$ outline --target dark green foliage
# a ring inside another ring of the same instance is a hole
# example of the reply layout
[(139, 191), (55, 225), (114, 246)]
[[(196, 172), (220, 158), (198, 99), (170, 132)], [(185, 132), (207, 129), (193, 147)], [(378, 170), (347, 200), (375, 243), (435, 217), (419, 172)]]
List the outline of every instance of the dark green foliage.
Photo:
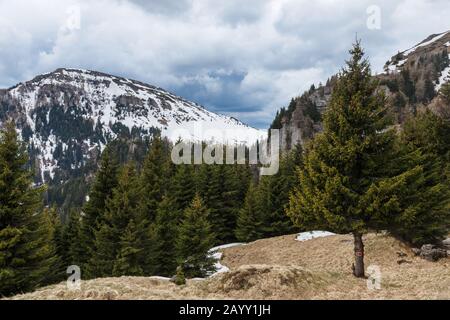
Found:
[(405, 159), (402, 163), (406, 168), (417, 167), (420, 175), (417, 179), (408, 185), (410, 193), (405, 196), (404, 204), (407, 209), (396, 227), (396, 234), (412, 243), (417, 245), (434, 242), (446, 236), (450, 229), (450, 146), (450, 122), (434, 114), (430, 111), (424, 111), (406, 122), (401, 136), (399, 149)]
[[(372, 228), (388, 227), (394, 217), (387, 217), (382, 221), (378, 218), (384, 212), (392, 212), (395, 206), (395, 199), (389, 199), (391, 183), (386, 175), (386, 162), (390, 159), (394, 136), (394, 132), (384, 130), (387, 124), (385, 118), (386, 110), (384, 96), (376, 93), (377, 84), (372, 80), (369, 63), (363, 59), (364, 53), (358, 42), (351, 51), (352, 57), (347, 63), (347, 68), (343, 70), (334, 89), (332, 98), (324, 119), (324, 132), (316, 136), (309, 147), (294, 192), (291, 197), (287, 213), (299, 227), (307, 229), (318, 228), (339, 233), (353, 233), (355, 237), (355, 250), (359, 253), (356, 258), (356, 275), (360, 277), (364, 275), (363, 254), (361, 236)], [(387, 199), (380, 204), (374, 194), (388, 194)]]
[(68, 254), (67, 267), (71, 265), (76, 265), (81, 267), (83, 265), (85, 257), (85, 250), (82, 241), (81, 216), (79, 211), (73, 209), (70, 213), (68, 222), (65, 228), (65, 240), (68, 250)]
[(153, 242), (154, 246), (153, 254), (154, 274), (165, 276), (172, 276), (175, 272), (178, 265), (177, 258), (176, 240), (178, 235), (178, 228), (181, 217), (181, 211), (179, 211), (176, 203), (169, 197), (164, 197), (158, 206), (156, 218), (154, 225), (154, 238)]
[[(384, 97), (375, 92), (377, 84), (371, 79), (369, 64), (364, 60), (361, 47), (357, 44), (351, 52), (352, 58), (343, 71), (335, 88), (330, 106), (325, 115), (324, 132), (316, 136), (309, 147), (295, 190), (290, 199), (290, 205), (287, 211), (296, 224), (305, 228), (320, 228), (339, 233), (353, 233), (355, 237), (355, 252), (360, 253), (356, 257), (356, 276), (364, 276), (362, 235), (370, 230), (387, 230), (407, 236), (415, 242), (420, 238), (430, 239), (441, 234), (435, 227), (430, 225), (425, 234), (414, 221), (420, 221), (420, 228), (432, 220), (441, 217), (445, 206), (442, 200), (445, 193), (443, 185), (436, 179), (435, 168), (437, 163), (428, 157), (423, 158), (419, 150), (413, 148), (406, 151), (399, 151), (394, 132), (386, 129)], [(431, 202), (426, 203), (427, 196)]]
[(427, 77), (424, 83), (424, 93), (423, 102), (427, 103), (431, 102), (436, 95), (435, 86), (434, 84), (429, 77)]
[(151, 222), (155, 221), (156, 212), (158, 205), (168, 188), (168, 164), (169, 158), (164, 149), (163, 141), (159, 135), (153, 137), (148, 155), (144, 162), (141, 174), (142, 194), (142, 199), (141, 203), (143, 214), (148, 221)]
[(89, 199), (83, 209), (82, 234), (82, 244), (84, 252), (84, 256), (82, 260), (85, 265), (93, 254), (95, 238), (95, 232), (99, 230), (100, 226), (104, 223), (106, 211), (106, 203), (111, 198), (114, 188), (117, 186), (118, 164), (112, 153), (110, 148), (107, 147), (103, 153), (101, 163), (94, 182), (89, 193)]
[(235, 231), (237, 220), (238, 212), (241, 206), (245, 192), (244, 189), (249, 185), (250, 174), (247, 167), (238, 169), (236, 165), (202, 165), (199, 169), (198, 174), (197, 189), (201, 198), (210, 211), (209, 218), (212, 226), (217, 235), (217, 243), (228, 243), (235, 240)]
[[(118, 186), (113, 190), (112, 197), (106, 201), (106, 213), (104, 218), (104, 222), (99, 229), (95, 231), (95, 250), (88, 264), (89, 274), (99, 277), (112, 275), (115, 261), (118, 256), (122, 253), (122, 258), (125, 250), (122, 245), (129, 246), (122, 238), (127, 228), (130, 224), (131, 220), (135, 221), (131, 226), (141, 226), (142, 221), (141, 216), (138, 212), (139, 198), (139, 186), (135, 169), (134, 164), (128, 164), (122, 170), (119, 176)], [(124, 265), (121, 265), (116, 271), (125, 272)], [(140, 237), (143, 234), (134, 229), (127, 232), (136, 232)], [(135, 272), (132, 265), (130, 271)]]
[(264, 212), (264, 237), (271, 237), (289, 234), (295, 232), (296, 230), (290, 218), (286, 215), (285, 208), (289, 202), (289, 195), (295, 184), (295, 172), (297, 167), (301, 165), (302, 149), (300, 145), (298, 145), (291, 151), (280, 158), (280, 170), (275, 176), (262, 177), (262, 180), (260, 184), (263, 194), (259, 196), (265, 204), (261, 210)]
[(26, 170), (27, 156), (18, 140), (14, 123), (6, 123), (5, 127), (0, 133), (0, 295), (4, 296), (23, 291), (31, 290), (42, 283), (50, 282), (49, 270), (55, 267), (55, 248), (52, 242), (53, 234), (52, 225), (45, 215), (40, 214), (42, 187), (32, 187), (32, 173)]
[(257, 189), (253, 183), (249, 187), (245, 200), (244, 204), (242, 208), (239, 212), (239, 214), (237, 222), (237, 226), (235, 231), (237, 240), (243, 242), (249, 242), (254, 241), (263, 237), (264, 232), (263, 227), (264, 220), (262, 214), (261, 202), (257, 195)]
[(209, 254), (209, 249), (211, 249), (214, 243), (214, 234), (211, 228), (211, 225), (208, 220), (208, 210), (203, 204), (201, 198), (197, 195), (193, 200), (191, 204), (184, 212), (184, 216), (180, 227), (177, 245), (178, 255), (183, 266), (183, 270), (186, 277), (190, 278), (197, 277), (204, 277), (209, 273), (215, 271), (214, 265), (215, 261), (213, 257)]
[(131, 219), (123, 234), (120, 238), (120, 249), (117, 256), (114, 264), (113, 273), (114, 276), (121, 276), (125, 275), (130, 276), (142, 276), (144, 273), (142, 265), (141, 266), (142, 259), (141, 257), (143, 253), (143, 243), (141, 237), (142, 233), (137, 225)]
[(176, 210), (181, 211), (188, 207), (195, 195), (195, 184), (193, 166), (184, 164), (176, 166), (176, 172), (172, 179), (172, 183), (169, 190), (171, 196), (173, 200), (173, 205)]
[(401, 71), (402, 81), (403, 81), (401, 85), (402, 90), (409, 99), (410, 103), (415, 103), (416, 101), (416, 89), (414, 81), (411, 78), (410, 73), (408, 69), (406, 69)]
[(187, 284), (186, 283), (186, 281), (183, 269), (180, 265), (179, 267), (177, 267), (176, 273), (174, 281), (175, 284), (179, 286)]

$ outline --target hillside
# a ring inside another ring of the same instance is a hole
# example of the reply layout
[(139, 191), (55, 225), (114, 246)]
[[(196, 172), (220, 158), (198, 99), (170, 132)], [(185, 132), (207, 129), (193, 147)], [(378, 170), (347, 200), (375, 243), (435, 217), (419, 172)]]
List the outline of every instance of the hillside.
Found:
[(122, 161), (132, 160), (140, 162), (148, 147), (148, 139), (157, 131), (173, 142), (182, 137), (186, 141), (213, 141), (221, 143), (253, 144), (266, 133), (251, 127), (234, 118), (212, 112), (195, 103), (188, 101), (165, 90), (142, 82), (89, 70), (61, 68), (49, 73), (36, 76), (35, 78), (8, 89), (0, 90), (0, 128), (5, 121), (14, 120), (21, 137), (27, 145), (30, 158), (30, 165), (35, 171), (34, 183), (49, 185), (46, 202), (62, 208), (79, 207), (84, 203), (86, 193), (79, 190), (87, 190), (90, 182), (90, 177), (95, 173), (100, 155), (106, 145), (111, 144)]
[[(384, 73), (374, 75), (374, 80), (379, 81), (380, 89), (384, 91), (386, 95), (390, 114), (395, 124), (401, 124), (411, 115), (421, 108), (439, 109), (438, 93), (442, 85), (450, 79), (450, 31), (437, 34), (433, 34), (409, 49), (400, 51), (387, 61), (384, 68)], [(289, 106), (278, 111), (270, 128), (281, 129), (281, 145), (283, 150), (289, 150), (298, 143), (303, 144), (322, 129), (320, 116), (326, 109), (331, 98), (337, 75), (332, 75), (325, 84), (321, 84), (317, 87), (313, 85), (310, 89), (300, 96), (293, 98)]]
[[(128, 136), (144, 138), (158, 130), (173, 141), (181, 137), (185, 140), (196, 141), (214, 141), (224, 143), (253, 143), (261, 136), (261, 132), (244, 124), (233, 118), (211, 112), (196, 104), (185, 100), (162, 89), (137, 81), (93, 71), (74, 69), (58, 69), (51, 73), (40, 75), (31, 80), (6, 90), (0, 91), (0, 123), (11, 119), (15, 120), (24, 141), (32, 145), (38, 164), (40, 182), (50, 182), (58, 178), (57, 173), (68, 165), (74, 170), (83, 166), (104, 149), (105, 145), (119, 137)], [(73, 152), (81, 156), (68, 159)]]
[(285, 236), (261, 240), (241, 246), (224, 249), (221, 263), (230, 268), (230, 272), (220, 274), (206, 280), (190, 280), (187, 285), (178, 287), (164, 279), (156, 277), (130, 277), (98, 279), (82, 282), (82, 291), (68, 292), (64, 283), (43, 288), (33, 293), (15, 296), (11, 299), (240, 299), (450, 299), (450, 258), (444, 259), (433, 263), (414, 256), (410, 248), (390, 236), (379, 234), (370, 234), (365, 237), (366, 251), (366, 266), (375, 265), (381, 269), (381, 290), (368, 290), (366, 281), (353, 277), (350, 268), (353, 261), (353, 248), (352, 237), (348, 235), (339, 235), (315, 239), (303, 242), (296, 241), (294, 235)]

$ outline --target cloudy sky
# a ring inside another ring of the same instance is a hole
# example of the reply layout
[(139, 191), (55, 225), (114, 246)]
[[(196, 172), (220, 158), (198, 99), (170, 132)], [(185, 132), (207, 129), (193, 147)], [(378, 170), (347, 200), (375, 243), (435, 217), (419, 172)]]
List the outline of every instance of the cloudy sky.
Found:
[(5, 88), (60, 67), (86, 68), (140, 80), (165, 88), (188, 99), (199, 103), (211, 110), (234, 116), (256, 127), (266, 128), (277, 110), (314, 83), (323, 82), (341, 67), (356, 33), (362, 40), (375, 71), (381, 71), (385, 61), (399, 50), (407, 49), (431, 34), (450, 30), (450, 4), (447, 0), (251, 0), (15, 0), (0, 0), (0, 87)]

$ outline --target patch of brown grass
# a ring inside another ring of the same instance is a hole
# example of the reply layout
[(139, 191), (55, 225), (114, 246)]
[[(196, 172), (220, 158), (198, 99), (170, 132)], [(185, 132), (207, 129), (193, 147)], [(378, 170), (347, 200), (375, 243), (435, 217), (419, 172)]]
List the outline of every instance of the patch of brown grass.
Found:
[[(43, 288), (33, 293), (15, 296), (13, 299), (146, 299), (295, 299), (450, 299), (450, 259), (444, 259), (434, 263), (415, 257), (409, 248), (394, 238), (384, 235), (370, 234), (364, 237), (366, 253), (366, 268), (371, 265), (379, 266), (381, 273), (381, 290), (368, 290), (366, 279), (355, 279), (350, 272), (353, 259), (353, 244), (351, 236), (343, 235), (315, 239), (304, 242), (296, 241), (294, 235), (261, 240), (242, 246), (225, 249), (221, 263), (229, 267), (231, 271), (203, 281), (190, 280), (185, 286), (177, 286), (168, 281), (150, 277), (128, 277), (96, 279), (82, 282), (82, 291), (67, 291), (65, 283)], [(401, 259), (407, 262), (399, 264)]]

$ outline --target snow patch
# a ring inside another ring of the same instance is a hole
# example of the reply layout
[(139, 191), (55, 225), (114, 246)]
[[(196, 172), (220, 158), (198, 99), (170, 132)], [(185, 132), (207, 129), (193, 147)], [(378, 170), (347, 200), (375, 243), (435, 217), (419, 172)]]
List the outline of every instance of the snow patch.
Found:
[[(435, 88), (435, 89), (438, 93), (440, 89), (441, 89), (442, 85), (449, 81), (450, 81), (450, 66), (449, 66), (443, 70), (441, 74), (441, 76), (438, 80), (437, 84)], [(450, 56), (449, 54), (449, 58), (450, 60)]]
[(296, 240), (302, 242), (310, 240), (317, 238), (326, 237), (335, 235), (337, 234), (326, 231), (309, 231), (311, 232), (306, 232), (300, 233), (297, 235)]
[(148, 278), (153, 279), (165, 281), (170, 281), (171, 279), (171, 278), (159, 276), (152, 276)]
[(245, 245), (245, 243), (230, 243), (232, 244), (228, 244), (215, 247), (210, 249), (209, 252), (210, 256), (216, 259), (215, 267), (216, 271), (213, 273), (209, 275), (209, 277), (213, 277), (219, 274), (229, 272), (230, 270), (229, 268), (221, 264), (220, 261), (223, 255), (223, 253), (218, 251), (223, 249), (240, 246)]

